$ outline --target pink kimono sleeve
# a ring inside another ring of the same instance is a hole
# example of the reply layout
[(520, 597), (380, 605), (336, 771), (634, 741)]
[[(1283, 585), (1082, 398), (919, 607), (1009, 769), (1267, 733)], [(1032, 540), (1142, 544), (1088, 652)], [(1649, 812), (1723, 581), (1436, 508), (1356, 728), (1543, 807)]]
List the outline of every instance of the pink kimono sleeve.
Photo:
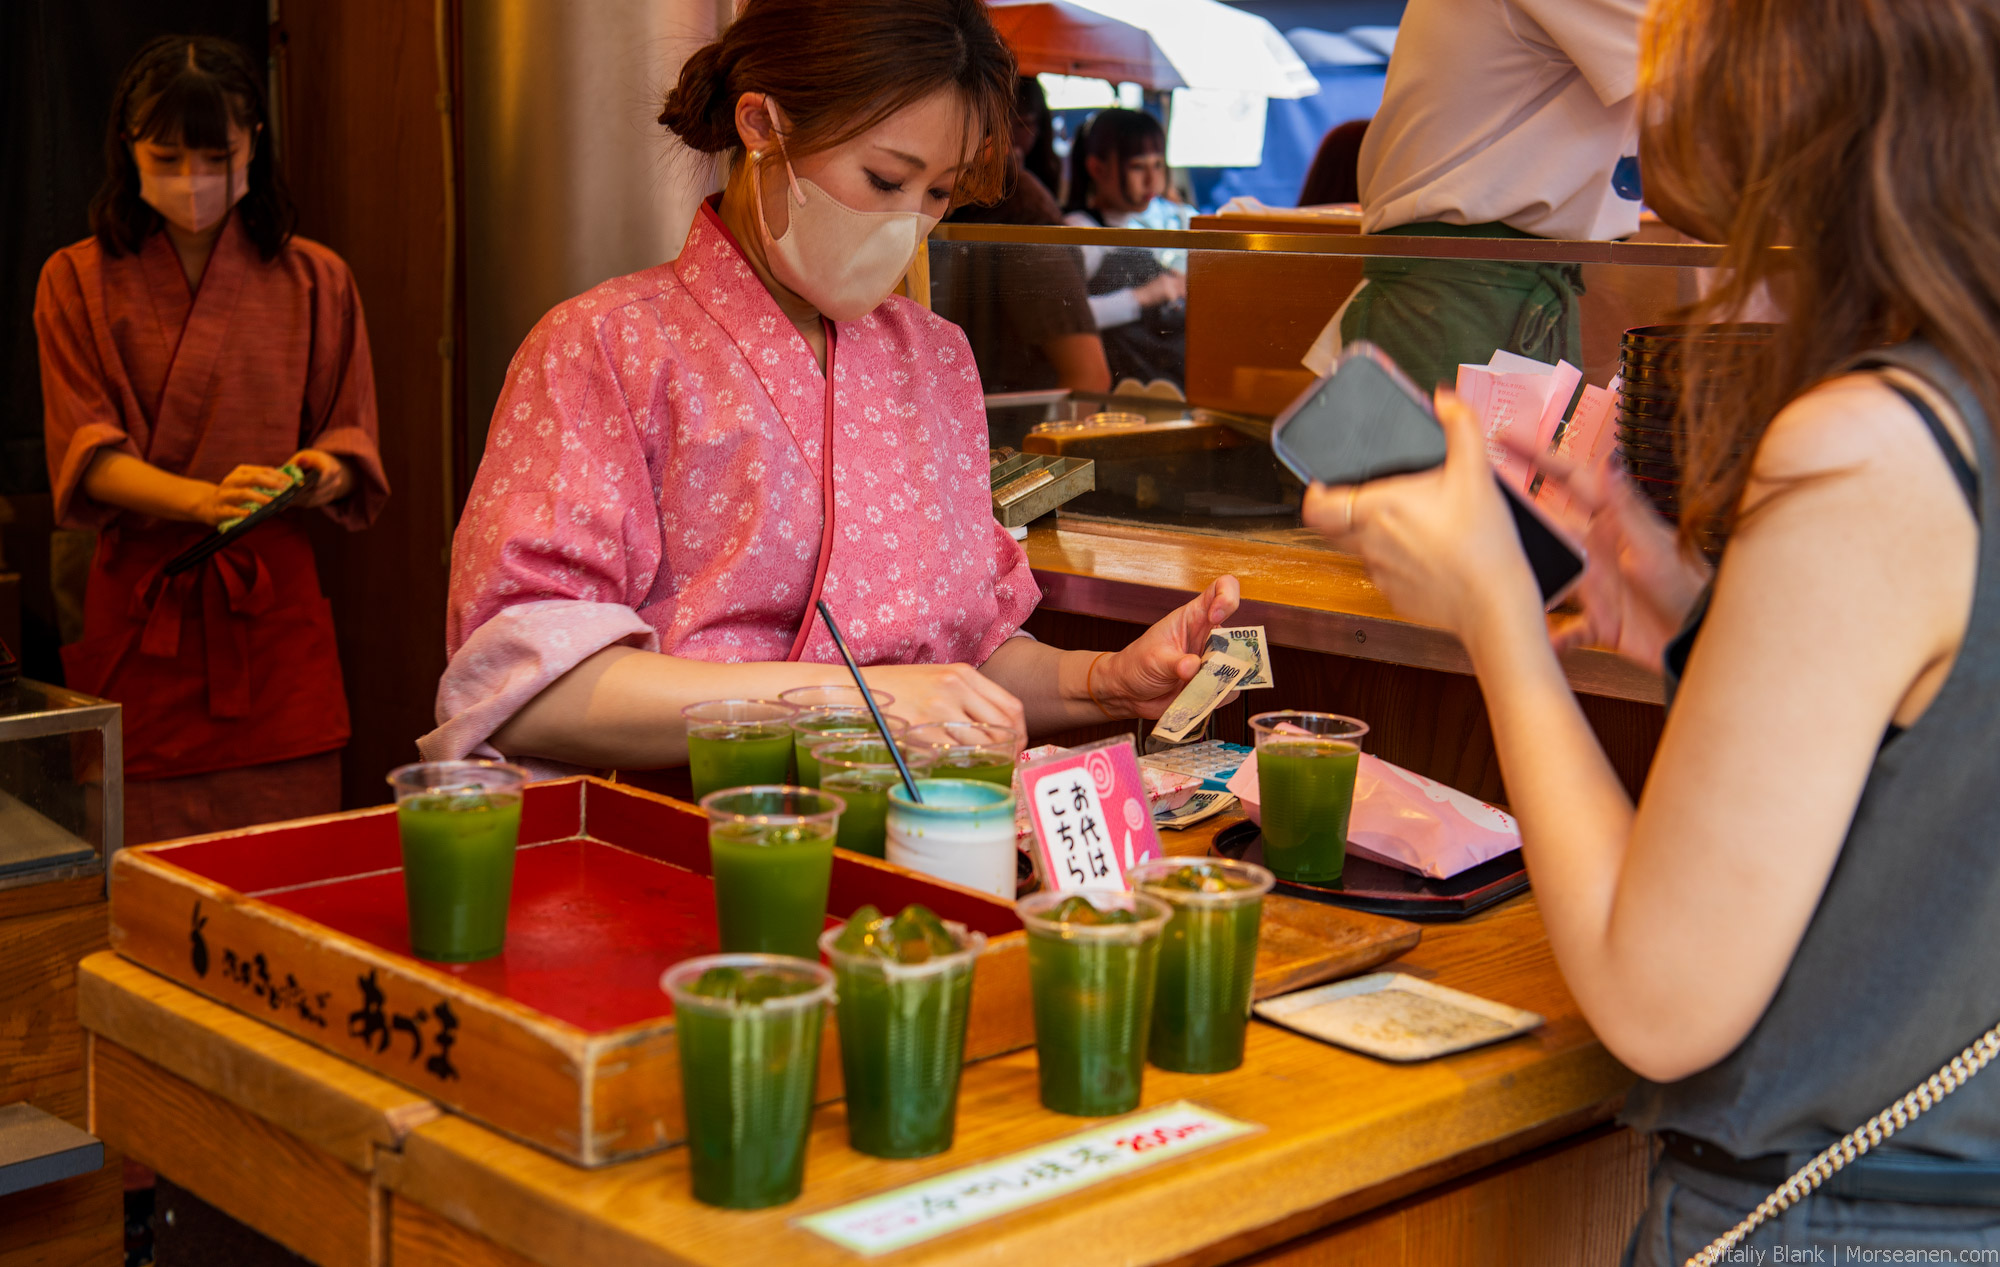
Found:
[(600, 338), (568, 304), (544, 319), (518, 352), (494, 415), (485, 454), (454, 543), (448, 634), (449, 663), (440, 684), (436, 708), (439, 727), (418, 742), (425, 759), (452, 759), (473, 753), (495, 755), (485, 741), (539, 692), (601, 649), (622, 644), (658, 652), (658, 632), (637, 613), (652, 588), (663, 554), (658, 498), (643, 441)]
[(355, 477), (355, 488), (341, 499), (324, 507), (325, 513), (350, 531), (365, 528), (377, 517), (390, 492), (377, 445), (377, 412), (370, 346), (360, 300), (351, 273), (337, 255), (314, 244), (295, 240), (315, 278), (312, 353), (308, 369), (302, 446), (319, 449), (346, 460)]
[(1020, 627), (1040, 603), (1041, 593), (1023, 547), (997, 519), (992, 520), (992, 543), (995, 559), (993, 591), (997, 618), (980, 645), (976, 663), (982, 664), (1005, 642), (1015, 637), (1034, 639), (1032, 635)]
[(120, 513), (118, 508), (98, 503), (82, 491), (83, 478), (99, 449), (112, 446), (138, 457), (125, 429), (93, 337), (81, 287), (70, 260), (59, 254), (48, 261), (41, 273), (33, 315), (38, 344), (44, 412), (45, 447), (53, 495), (55, 521), (63, 527), (85, 529), (104, 527)]

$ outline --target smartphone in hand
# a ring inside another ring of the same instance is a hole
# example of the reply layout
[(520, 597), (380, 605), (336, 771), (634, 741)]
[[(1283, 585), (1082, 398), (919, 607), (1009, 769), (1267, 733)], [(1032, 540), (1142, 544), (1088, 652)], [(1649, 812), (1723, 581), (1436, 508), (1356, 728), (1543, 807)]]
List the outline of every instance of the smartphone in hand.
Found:
[[(1317, 380), (1274, 420), (1271, 443), (1277, 458), (1303, 481), (1343, 486), (1431, 469), (1445, 461), (1445, 435), (1425, 397), (1377, 346), (1359, 341), (1344, 351), (1331, 373)], [(1535, 575), (1546, 607), (1558, 606), (1582, 578), (1586, 555), (1534, 505), (1494, 474), (1507, 500), (1521, 544)]]

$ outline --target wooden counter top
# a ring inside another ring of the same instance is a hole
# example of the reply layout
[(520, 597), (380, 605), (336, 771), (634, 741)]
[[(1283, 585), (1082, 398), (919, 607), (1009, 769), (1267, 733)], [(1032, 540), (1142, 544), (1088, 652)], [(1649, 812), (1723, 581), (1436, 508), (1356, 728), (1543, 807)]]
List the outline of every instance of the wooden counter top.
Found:
[[(1470, 675), (1471, 665), (1459, 641), (1444, 631), (1398, 617), (1354, 556), (1303, 546), (1289, 546), (1224, 535), (1091, 521), (1087, 525), (1059, 517), (1032, 525), (1024, 548), (1043, 592), (1043, 608), (1148, 625), (1201, 591), (1217, 575), (1230, 572), (1240, 579), (1244, 602), (1235, 623), (1264, 625), (1273, 643), (1313, 651)], [(1586, 648), (1563, 657), (1571, 684), (1578, 693), (1655, 704), (1664, 703), (1661, 679), (1610, 652)]]
[[(1397, 968), (1543, 1013), (1549, 1024), (1532, 1034), (1487, 1049), (1412, 1067), (1391, 1066), (1258, 1023), (1251, 1026), (1246, 1065), (1233, 1073), (1206, 1077), (1147, 1070), (1144, 1105), (1187, 1099), (1263, 1128), (1174, 1163), (1006, 1215), (881, 1258), (890, 1263), (1157, 1263), (1229, 1246), (1228, 1258), (1399, 1196), (1399, 1177), (1419, 1187), (1575, 1131), (1611, 1115), (1631, 1078), (1594, 1040), (1555, 972), (1535, 907), (1525, 899), (1467, 924), (1434, 929)], [(966, 1068), (956, 1146), (943, 1157), (907, 1162), (876, 1161), (849, 1149), (842, 1105), (816, 1114), (802, 1199), (775, 1210), (725, 1213), (700, 1206), (690, 1198), (684, 1148), (599, 1171), (583, 1171), (455, 1117), (417, 1127), (391, 1162), (386, 1184), (400, 1196), (550, 1267), (781, 1262), (795, 1267), (851, 1263), (851, 1253), (795, 1225), (798, 1217), (1085, 1129), (1090, 1122), (1045, 1111), (1037, 1102), (1035, 1056), (1028, 1050)]]
[[(1610, 1117), (1632, 1079), (1592, 1036), (1558, 975), (1531, 896), (1459, 924), (1435, 925), (1395, 968), (1544, 1014), (1548, 1024), (1525, 1037), (1429, 1063), (1397, 1067), (1253, 1022), (1245, 1066), (1229, 1074), (1197, 1077), (1147, 1069), (1144, 1105), (1189, 1100), (1260, 1127), (1255, 1134), (883, 1257), (888, 1263), (1035, 1262), (1053, 1254), (1075, 1264), (1226, 1260), (1283, 1241), (1584, 1130)], [(130, 1080), (132, 1057), (154, 1062), (233, 1107), (216, 1120), (246, 1120), (365, 1166), (361, 1139), (374, 1156), (370, 1185), (394, 1199), (395, 1262), (541, 1263), (546, 1267), (849, 1263), (852, 1254), (795, 1225), (798, 1217), (1083, 1130), (1092, 1123), (1040, 1108), (1032, 1049), (967, 1066), (956, 1146), (942, 1158), (887, 1163), (850, 1150), (841, 1104), (816, 1112), (803, 1198), (768, 1212), (722, 1212), (691, 1200), (684, 1148), (596, 1170), (578, 1168), (451, 1114), (432, 1116), (398, 1087), (106, 954), (86, 963), (86, 1016), (115, 1075)], [(107, 1093), (98, 1122), (115, 1145), (129, 1129), (140, 1131), (140, 1156), (175, 1174), (164, 1138), (145, 1148), (145, 1097)], [(1220, 822), (1167, 836), (1172, 853), (1199, 852)], [(227, 1156), (228, 1140), (201, 1139), (201, 1155)], [(486, 1256), (452, 1257), (472, 1244)]]

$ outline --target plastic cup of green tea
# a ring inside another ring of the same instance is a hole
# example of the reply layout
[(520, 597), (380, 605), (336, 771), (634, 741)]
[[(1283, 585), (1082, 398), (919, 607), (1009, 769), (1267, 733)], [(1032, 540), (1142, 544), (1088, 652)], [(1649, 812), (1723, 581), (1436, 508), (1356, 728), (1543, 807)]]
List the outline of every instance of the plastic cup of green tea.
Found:
[(396, 796), (411, 949), (418, 958), (442, 962), (470, 962), (494, 957), (503, 951), (526, 775), (520, 767), (493, 761), (467, 760), (419, 763), (400, 767), (387, 776)]
[(1028, 934), (1029, 969), (1042, 1105), (1054, 1111), (1079, 1116), (1109, 1116), (1135, 1110), (1141, 1095), (1161, 934), (1173, 912), (1167, 904), (1147, 894), (1114, 892), (1064, 893), (1043, 890), (1015, 905)]
[(824, 929), (833, 852), (844, 802), (837, 795), (793, 786), (735, 787), (703, 797), (701, 807), (709, 819), (710, 856), (721, 948), (726, 952), (787, 955), (815, 959), (818, 936)]
[(1147, 1059), (1155, 1066), (1170, 1071), (1207, 1074), (1235, 1069), (1242, 1064), (1252, 997), (1262, 903), (1275, 878), (1264, 867), (1227, 859), (1161, 857), (1142, 862), (1130, 875), (1136, 889), (1166, 903), (1174, 912), (1161, 937)]
[(933, 778), (977, 779), (1012, 787), (1017, 757), (1022, 745), (1022, 734), (1010, 728), (971, 722), (930, 723), (912, 728), (906, 737), (909, 746), (931, 749), (935, 758), (932, 764)]
[[(875, 737), (832, 740), (816, 745), (812, 752), (820, 770), (819, 788), (839, 795), (846, 805), (839, 821), (837, 847), (879, 858), (885, 857), (885, 837), (890, 791), (901, 783), (901, 775), (886, 743)], [(927, 752), (904, 748), (903, 755), (913, 776), (921, 776), (928, 768), (932, 757)]]
[(947, 1151), (952, 1144), (975, 961), (985, 945), (985, 935), (939, 919), (923, 905), (906, 906), (896, 917), (883, 916), (873, 905), (860, 908), (841, 928), (826, 930), (819, 944), (835, 971), (839, 1036), (850, 1143), (859, 1152), (885, 1158), (916, 1158)]
[(687, 729), (690, 775), (696, 800), (726, 788), (785, 784), (790, 777), (791, 749), (790, 724), (797, 714), (795, 707), (778, 701), (746, 699), (712, 701), (686, 706), (681, 714)]
[[(802, 713), (819, 708), (851, 708), (866, 713), (866, 702), (860, 689), (853, 684), (793, 688), (780, 693), (779, 700), (796, 708)], [(886, 710), (894, 701), (895, 697), (887, 692), (871, 688), (870, 692), (877, 706)]]
[(790, 1202), (801, 1193), (825, 1009), (833, 991), (833, 974), (815, 961), (775, 955), (726, 954), (687, 960), (664, 973), (660, 985), (672, 996), (693, 1196), (703, 1203), (728, 1209), (758, 1209)]
[[(865, 706), (825, 705), (802, 712), (792, 723), (795, 762), (799, 785), (811, 787), (819, 786), (820, 770), (814, 751), (819, 745), (838, 740), (861, 739), (881, 740), (882, 736)], [(908, 720), (885, 713), (884, 720), (892, 734), (901, 738), (909, 728)]]
[(1323, 884), (1338, 883), (1343, 873), (1353, 793), (1362, 744), (1370, 727), (1355, 718), (1326, 713), (1286, 711), (1260, 714), (1250, 719), (1256, 753), (1264, 863), (1278, 879)]

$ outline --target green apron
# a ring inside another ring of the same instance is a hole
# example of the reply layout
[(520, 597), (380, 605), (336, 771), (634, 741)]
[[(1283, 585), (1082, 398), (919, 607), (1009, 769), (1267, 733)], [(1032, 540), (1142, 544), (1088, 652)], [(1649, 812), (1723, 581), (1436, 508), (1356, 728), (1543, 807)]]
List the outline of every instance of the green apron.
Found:
[[(1507, 350), (1551, 364), (1560, 359), (1582, 365), (1581, 297), (1584, 292), (1581, 265), (1473, 260), (1434, 260), (1396, 257), (1367, 259), (1362, 271), (1367, 284), (1354, 295), (1340, 322), (1342, 342), (1369, 340), (1385, 350), (1421, 390), (1454, 385), (1460, 363), (1486, 364), (1495, 350)], [(1498, 223), (1463, 226), (1431, 222), (1400, 226), (1383, 232), (1400, 236), (1512, 238), (1535, 237)]]

